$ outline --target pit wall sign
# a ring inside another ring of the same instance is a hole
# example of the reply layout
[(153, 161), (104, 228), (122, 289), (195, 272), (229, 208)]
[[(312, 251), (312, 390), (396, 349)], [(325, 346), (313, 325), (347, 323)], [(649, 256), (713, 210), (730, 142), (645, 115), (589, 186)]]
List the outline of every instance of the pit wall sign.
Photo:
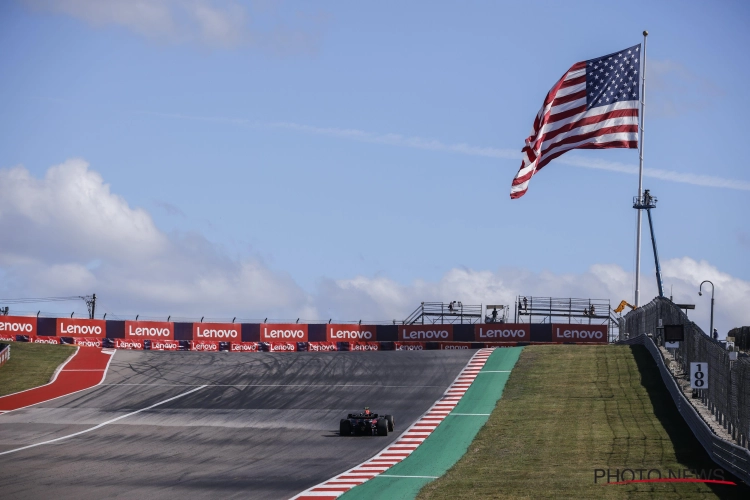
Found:
[(552, 324), (552, 341), (558, 343), (570, 342), (581, 343), (607, 343), (607, 325), (568, 324)]
[(308, 324), (264, 324), (260, 324), (260, 342), (308, 342)]
[(368, 342), (377, 340), (376, 326), (372, 325), (342, 324), (328, 324), (326, 327), (326, 342), (333, 342), (345, 341), (349, 342)]
[(478, 341), (502, 342), (515, 341), (531, 341), (530, 326), (528, 323), (519, 324), (505, 323), (495, 323), (493, 324), (475, 324), (475, 339)]
[(106, 322), (103, 320), (79, 319), (58, 318), (56, 321), (56, 336), (61, 337), (92, 338), (100, 339), (106, 337)]
[(140, 321), (125, 321), (125, 339), (156, 340), (174, 340), (174, 324), (170, 322)]
[(241, 324), (233, 323), (193, 323), (193, 332), (192, 337), (194, 341), (220, 341), (241, 342), (242, 338), (241, 328)]
[(398, 327), (398, 340), (403, 342), (424, 341), (453, 341), (453, 325), (442, 325), (434, 324), (432, 325), (404, 325)]
[(0, 316), (0, 336), (11, 335), (22, 335), (37, 336), (37, 317)]

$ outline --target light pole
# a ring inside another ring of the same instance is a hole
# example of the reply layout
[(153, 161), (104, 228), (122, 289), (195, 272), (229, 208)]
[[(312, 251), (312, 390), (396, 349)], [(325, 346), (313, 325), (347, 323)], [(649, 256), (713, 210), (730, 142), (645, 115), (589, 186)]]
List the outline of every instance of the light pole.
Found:
[(710, 318), (710, 326), (709, 337), (713, 338), (713, 329), (714, 307), (714, 284), (708, 280), (704, 280), (699, 287), (699, 296), (703, 295), (702, 294), (702, 285), (705, 283), (710, 283), (712, 287), (711, 303)]

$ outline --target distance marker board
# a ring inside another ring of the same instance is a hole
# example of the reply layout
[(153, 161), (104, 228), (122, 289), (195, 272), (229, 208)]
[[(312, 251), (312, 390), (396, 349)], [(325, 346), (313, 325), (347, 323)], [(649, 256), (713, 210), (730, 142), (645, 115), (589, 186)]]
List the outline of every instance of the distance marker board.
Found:
[(704, 362), (690, 362), (690, 383), (692, 389), (708, 389), (708, 364)]

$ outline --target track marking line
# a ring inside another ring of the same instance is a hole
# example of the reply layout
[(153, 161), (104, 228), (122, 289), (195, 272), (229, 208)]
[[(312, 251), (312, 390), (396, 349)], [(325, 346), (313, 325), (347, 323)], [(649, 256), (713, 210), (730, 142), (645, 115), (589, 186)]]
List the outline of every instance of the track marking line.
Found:
[[(302, 500), (310, 498), (337, 498), (354, 487), (376, 477), (417, 478), (436, 479), (438, 476), (398, 476), (372, 472), (374, 468), (387, 470), (393, 465), (407, 458), (438, 426), (453, 410), (478, 375), (492, 353), (493, 349), (483, 349), (476, 352), (445, 391), (442, 396), (393, 442), (368, 460), (342, 473), (316, 485), (294, 496), (291, 500)], [(387, 460), (392, 464), (381, 468), (377, 462)], [(467, 415), (477, 416), (481, 414), (455, 414), (460, 416)], [(357, 483), (356, 485), (345, 487), (348, 483)]]
[(423, 478), (436, 479), (439, 477), (437, 476), (430, 476), (408, 475), (393, 475), (381, 474), (377, 477), (381, 477), (406, 478)]
[(512, 371), (508, 370), (485, 370), (483, 371), (478, 372), (480, 373), (509, 373)]
[(110, 424), (128, 417), (156, 407), (195, 392), (206, 386), (202, 386), (183, 393), (135, 411), (109, 420), (88, 429), (50, 440), (2, 452), (0, 452), (0, 456), (32, 448), (39, 446), (64, 440), (93, 431)]
[(459, 416), (488, 416), (491, 414), (487, 413), (476, 414), (468, 413), (452, 413), (452, 415)]

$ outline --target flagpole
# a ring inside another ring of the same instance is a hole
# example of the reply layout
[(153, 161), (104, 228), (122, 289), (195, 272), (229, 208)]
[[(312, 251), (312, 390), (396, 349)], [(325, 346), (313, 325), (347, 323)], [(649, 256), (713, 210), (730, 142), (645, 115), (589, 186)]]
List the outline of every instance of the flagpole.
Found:
[[(644, 129), (645, 107), (645, 93), (646, 53), (646, 43), (648, 32), (643, 30), (643, 52), (641, 56), (642, 62), (642, 74), (641, 103), (639, 133), (639, 171), (638, 194), (638, 204), (642, 206), (643, 186), (643, 149)], [(637, 213), (637, 241), (636, 258), (635, 281), (635, 306), (640, 307), (640, 274), (641, 252), (642, 212), (639, 207)]]

